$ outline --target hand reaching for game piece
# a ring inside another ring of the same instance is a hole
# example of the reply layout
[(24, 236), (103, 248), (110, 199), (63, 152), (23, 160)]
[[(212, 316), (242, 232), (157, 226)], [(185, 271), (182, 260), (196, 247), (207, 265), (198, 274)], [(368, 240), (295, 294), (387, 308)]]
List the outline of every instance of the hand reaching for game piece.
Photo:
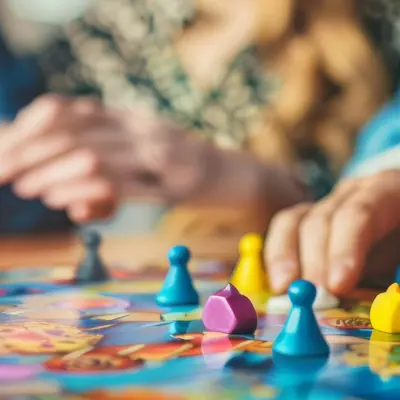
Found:
[(212, 164), (212, 147), (205, 142), (201, 141), (170, 124), (151, 117), (148, 113), (128, 110), (119, 111), (107, 109), (94, 100), (86, 98), (72, 99), (55, 96), (45, 96), (38, 99), (20, 113), (12, 124), (1, 127), (0, 142), (0, 184), (12, 183), (16, 194), (23, 198), (40, 198), (49, 208), (66, 209), (73, 220), (82, 222), (110, 215), (121, 195), (159, 199), (173, 201), (188, 198), (201, 187)]
[[(339, 295), (352, 289), (363, 275), (365, 266), (369, 255), (374, 246), (385, 241), (389, 241), (390, 235), (400, 228), (400, 171), (393, 170), (379, 173), (370, 177), (355, 179), (347, 179), (338, 185), (331, 195), (316, 204), (301, 204), (277, 214), (272, 221), (265, 252), (272, 289), (278, 293), (285, 292), (291, 282), (300, 277), (326, 287), (332, 292)], [(400, 263), (399, 243), (386, 250), (393, 253)], [(386, 252), (382, 251), (378, 274), (383, 272), (382, 259)], [(394, 280), (394, 270), (392, 274)]]

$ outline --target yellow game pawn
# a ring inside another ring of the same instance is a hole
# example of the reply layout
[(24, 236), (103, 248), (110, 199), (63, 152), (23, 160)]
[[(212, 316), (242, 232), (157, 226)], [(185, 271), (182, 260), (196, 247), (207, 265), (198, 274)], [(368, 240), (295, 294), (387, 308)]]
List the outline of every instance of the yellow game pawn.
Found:
[(239, 244), (239, 248), (240, 258), (232, 275), (230, 281), (238, 290), (242, 294), (249, 298), (257, 309), (263, 306), (270, 295), (268, 282), (266, 272), (263, 265), (262, 248), (263, 250), (263, 240), (260, 234), (249, 233), (243, 236)]
[(376, 330), (392, 334), (396, 333), (400, 333), (400, 288), (398, 283), (393, 283), (387, 290), (387, 291), (378, 295), (373, 302), (370, 311), (370, 318), (372, 326)]

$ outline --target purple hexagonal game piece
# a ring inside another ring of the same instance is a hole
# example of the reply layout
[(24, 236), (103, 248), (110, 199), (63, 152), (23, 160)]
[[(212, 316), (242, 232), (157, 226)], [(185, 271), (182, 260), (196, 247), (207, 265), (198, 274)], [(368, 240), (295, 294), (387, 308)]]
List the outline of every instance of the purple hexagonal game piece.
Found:
[(230, 334), (247, 334), (254, 333), (257, 327), (257, 313), (251, 301), (245, 296), (239, 293), (236, 287), (229, 283), (225, 288), (210, 296), (205, 305), (203, 311), (202, 319), (205, 326), (208, 331), (218, 332)]

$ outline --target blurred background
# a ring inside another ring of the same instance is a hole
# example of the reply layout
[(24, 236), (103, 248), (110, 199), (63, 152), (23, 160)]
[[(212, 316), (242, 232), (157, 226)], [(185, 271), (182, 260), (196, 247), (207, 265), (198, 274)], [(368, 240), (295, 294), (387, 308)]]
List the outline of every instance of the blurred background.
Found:
[(94, 0), (34, 0), (30, 1), (18, 0), (0, 0), (1, 14), (1, 25), (7, 38), (15, 50), (22, 53), (31, 52), (38, 52), (49, 42), (54, 34), (60, 26), (83, 14)]
[[(154, 95), (156, 90), (167, 96), (170, 117), (189, 131), (201, 131), (223, 149), (245, 150), (258, 159), (298, 169), (319, 198), (328, 193), (347, 161), (351, 158), (358, 134), (363, 127), (392, 95), (399, 70), (400, 26), (397, 17), (400, 13), (400, 2), (396, 0), (222, 0), (217, 2), (213, 0), (116, 0), (97, 7), (103, 0), (0, 0), (0, 26), (13, 52), (20, 55), (39, 54), (56, 38), (63, 26), (83, 15), (91, 7), (96, 6), (86, 19), (66, 29), (68, 40), (77, 60), (58, 60), (58, 52), (53, 50), (54, 82), (61, 73), (56, 64), (67, 65), (63, 83), (78, 86), (84, 76), (101, 93), (106, 104), (136, 105), (139, 97), (141, 70), (146, 69), (144, 76), (151, 78), (150, 87), (143, 88), (142, 98), (150, 104), (157, 103), (160, 110), (165, 99)], [(203, 40), (216, 26), (222, 32), (221, 36), (232, 46), (220, 45), (228, 54), (221, 81), (198, 114), (196, 106), (201, 91), (190, 85), (190, 79), (201, 78), (207, 68), (212, 82), (215, 74), (213, 65), (204, 65), (202, 54), (196, 47), (202, 40), (206, 51), (211, 40)], [(151, 232), (166, 213), (165, 207), (145, 204), (124, 204), (113, 221), (98, 226), (105, 234), (118, 235)], [(169, 232), (181, 232), (205, 222), (213, 228), (202, 230), (204, 236), (209, 236), (210, 232), (229, 233), (229, 225), (238, 227), (237, 232), (246, 231), (245, 223), (250, 217), (245, 213), (239, 218), (231, 215), (220, 226), (214, 219), (217, 214), (185, 213), (184, 209), (167, 223)], [(175, 53), (172, 43), (181, 33), (190, 43), (193, 25), (201, 40), (192, 40), (194, 57)], [(97, 60), (87, 53), (90, 48)], [(66, 43), (54, 41), (61, 48)], [(82, 47), (87, 54), (78, 54)], [(140, 49), (141, 55), (135, 58)]]
[[(0, 24), (13, 51), (21, 55), (40, 53), (58, 33), (62, 26), (82, 15), (97, 0), (0, 0)], [(110, 222), (96, 224), (96, 228), (108, 235), (145, 234), (153, 231), (165, 211), (163, 206), (134, 203), (136, 204), (125, 204), (121, 206), (114, 219)]]

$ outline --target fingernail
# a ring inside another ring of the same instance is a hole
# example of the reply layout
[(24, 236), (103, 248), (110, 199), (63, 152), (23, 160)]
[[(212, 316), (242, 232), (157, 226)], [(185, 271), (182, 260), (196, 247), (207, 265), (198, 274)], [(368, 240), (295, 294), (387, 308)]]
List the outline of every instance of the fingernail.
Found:
[(351, 271), (355, 269), (355, 264), (356, 264), (354, 259), (350, 257), (345, 257), (347, 258), (342, 258), (337, 260), (333, 262), (330, 272), (329, 281), (329, 287), (334, 290), (340, 289), (340, 287), (344, 285), (349, 278)]
[(271, 263), (270, 271), (272, 271), (270, 278), (271, 285), (273, 290), (277, 292), (284, 290), (289, 283), (295, 278), (296, 265), (294, 261), (290, 260), (285, 260), (277, 262)]

